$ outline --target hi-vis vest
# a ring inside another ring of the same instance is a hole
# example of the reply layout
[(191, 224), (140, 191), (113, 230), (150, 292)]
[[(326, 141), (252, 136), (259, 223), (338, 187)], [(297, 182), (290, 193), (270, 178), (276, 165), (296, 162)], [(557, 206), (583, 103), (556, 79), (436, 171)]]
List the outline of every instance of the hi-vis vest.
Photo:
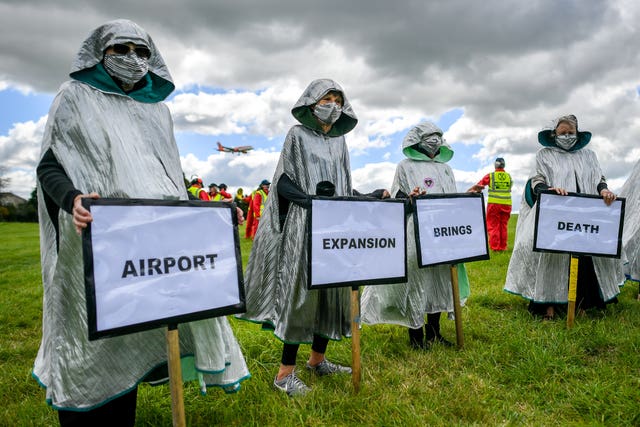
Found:
[(261, 197), (260, 213), (260, 217), (262, 216), (266, 200), (268, 196), (268, 194), (264, 191), (261, 189), (259, 189), (254, 192), (255, 193), (260, 193)]
[(510, 194), (512, 183), (510, 175), (504, 171), (497, 171), (490, 173), (490, 176), (488, 190), (488, 203), (495, 204), (511, 205), (511, 196)]
[(218, 191), (215, 196), (211, 196), (209, 193), (209, 196), (211, 201), (219, 201), (223, 199), (223, 197)]
[(199, 188), (195, 186), (192, 186), (188, 188), (188, 190), (196, 199), (200, 199), (199, 195), (201, 191), (205, 191), (201, 188)]

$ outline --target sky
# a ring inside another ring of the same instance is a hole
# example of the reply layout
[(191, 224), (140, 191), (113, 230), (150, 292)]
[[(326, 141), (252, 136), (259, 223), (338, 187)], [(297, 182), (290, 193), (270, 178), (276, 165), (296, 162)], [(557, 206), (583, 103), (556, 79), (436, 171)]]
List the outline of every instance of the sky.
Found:
[[(0, 172), (10, 180), (7, 190), (27, 199), (36, 184), (35, 172), (48, 109), (60, 85), (67, 80), (71, 62), (81, 44), (93, 29), (112, 19), (131, 18), (149, 32), (168, 66), (177, 89), (166, 101), (172, 114), (183, 170), (187, 178), (197, 174), (208, 184), (225, 182), (233, 192), (240, 187), (250, 192), (265, 178), (271, 180), (286, 133), (296, 122), (289, 112), (308, 83), (317, 78), (332, 78), (341, 84), (360, 122), (345, 138), (350, 152), (353, 186), (362, 192), (391, 187), (396, 164), (403, 159), (401, 140), (413, 126), (427, 119), (439, 125), (456, 153), (450, 163), (461, 193), (493, 169), (495, 157), (503, 157), (514, 181), (514, 208), (517, 212), (524, 184), (533, 171), (538, 131), (552, 127), (557, 116), (576, 114), (580, 129), (594, 133), (589, 148), (595, 151), (612, 190), (620, 189), (640, 155), (640, 106), (638, 88), (640, 81), (640, 3), (635, 0), (428, 0), (325, 0), (321, 1), (291, 0), (80, 1), (0, 0)], [(252, 145), (254, 150), (242, 155), (216, 152), (216, 141), (226, 146)]]

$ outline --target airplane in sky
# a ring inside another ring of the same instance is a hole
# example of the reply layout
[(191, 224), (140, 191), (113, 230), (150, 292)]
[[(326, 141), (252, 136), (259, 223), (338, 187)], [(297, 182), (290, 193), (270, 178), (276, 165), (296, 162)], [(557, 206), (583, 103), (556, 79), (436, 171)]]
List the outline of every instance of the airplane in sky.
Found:
[(253, 147), (251, 146), (246, 146), (228, 147), (224, 146), (219, 142), (217, 142), (217, 150), (221, 152), (239, 153), (243, 153), (245, 154), (249, 151), (253, 149)]

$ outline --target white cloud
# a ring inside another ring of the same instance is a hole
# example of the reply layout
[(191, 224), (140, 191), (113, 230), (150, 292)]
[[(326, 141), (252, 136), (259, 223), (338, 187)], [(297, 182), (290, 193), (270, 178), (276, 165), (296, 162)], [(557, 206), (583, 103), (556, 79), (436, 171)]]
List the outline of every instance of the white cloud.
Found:
[(228, 186), (230, 191), (236, 192), (237, 188), (242, 187), (246, 193), (258, 187), (259, 183), (264, 179), (271, 181), (280, 155), (280, 152), (269, 152), (261, 150), (255, 150), (243, 155), (231, 155), (223, 153), (212, 154), (205, 160), (200, 160), (191, 153), (181, 158), (181, 165), (187, 179), (191, 179), (193, 174), (203, 179), (205, 186), (214, 183), (219, 184), (225, 182)]
[(352, 187), (362, 193), (372, 192), (374, 190), (382, 188), (390, 190), (395, 172), (396, 166), (394, 163), (386, 162), (382, 162), (378, 163), (370, 163), (361, 168), (355, 169), (352, 172)]
[[(278, 153), (269, 151), (294, 123), (289, 111), (308, 82), (319, 77), (331, 77), (341, 83), (360, 120), (355, 130), (346, 136), (356, 179), (364, 190), (390, 186), (389, 168), (402, 158), (399, 148), (403, 134), (414, 124), (458, 108), (465, 113), (447, 132), (449, 142), (466, 145), (474, 165), (459, 171), (465, 185), (489, 170), (495, 156), (503, 156), (518, 186), (530, 175), (539, 132), (561, 114), (576, 113), (582, 129), (594, 132), (590, 147), (596, 152), (611, 183), (622, 182), (640, 156), (636, 141), (640, 138), (640, 104), (637, 92), (640, 57), (636, 52), (640, 4), (630, 0), (572, 0), (559, 2), (502, 0), (429, 2), (410, 0), (400, 3), (370, 0), (366, 8), (333, 0), (320, 4), (285, 1), (262, 1), (232, 2), (191, 0), (150, 9), (147, 5), (116, 0), (90, 3), (71, 0), (61, 3), (29, 0), (0, 4), (0, 15), (12, 17), (3, 23), (6, 36), (0, 42), (0, 91), (10, 87), (25, 91), (54, 92), (66, 78), (72, 57), (91, 29), (111, 18), (114, 10), (127, 10), (128, 16), (150, 32), (168, 64), (180, 93), (169, 103), (177, 131), (233, 137), (251, 136), (258, 140), (254, 153), (231, 159), (215, 155), (200, 160), (183, 152), (183, 166), (216, 182), (237, 180), (252, 186), (273, 173)], [(16, 126), (0, 137), (1, 162), (31, 169), (40, 148)]]
[(47, 117), (45, 115), (35, 122), (31, 121), (20, 123), (15, 123), (6, 136), (0, 136), (0, 159), (2, 159), (0, 164), (6, 168), (6, 177), (10, 179), (7, 191), (12, 192), (24, 198), (28, 198), (35, 184), (35, 168), (39, 158), (42, 136)]

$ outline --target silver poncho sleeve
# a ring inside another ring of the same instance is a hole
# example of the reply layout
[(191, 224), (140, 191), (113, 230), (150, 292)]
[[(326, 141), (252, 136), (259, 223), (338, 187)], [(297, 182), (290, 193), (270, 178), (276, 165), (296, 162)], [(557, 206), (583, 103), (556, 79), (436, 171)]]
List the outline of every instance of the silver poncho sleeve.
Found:
[(633, 280), (640, 281), (640, 214), (639, 216), (640, 208), (640, 161), (638, 161), (634, 167), (631, 174), (625, 183), (619, 195), (626, 198), (625, 214), (623, 238), (623, 249), (626, 261), (625, 266), (625, 273)]

